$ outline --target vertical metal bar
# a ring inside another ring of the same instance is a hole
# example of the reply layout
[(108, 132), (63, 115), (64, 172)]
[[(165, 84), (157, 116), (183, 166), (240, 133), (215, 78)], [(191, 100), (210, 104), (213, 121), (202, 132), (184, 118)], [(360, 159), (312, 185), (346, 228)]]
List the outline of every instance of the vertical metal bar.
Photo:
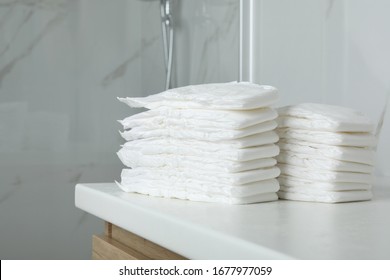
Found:
[(254, 43), (253, 39), (254, 27), (254, 0), (240, 0), (240, 31), (239, 64), (239, 81), (246, 81), (253, 82), (254, 50)]

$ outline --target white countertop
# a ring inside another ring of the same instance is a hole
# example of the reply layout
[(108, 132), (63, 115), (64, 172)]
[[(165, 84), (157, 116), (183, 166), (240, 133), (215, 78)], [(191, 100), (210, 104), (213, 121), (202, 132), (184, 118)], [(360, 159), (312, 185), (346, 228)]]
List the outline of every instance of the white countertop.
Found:
[(186, 201), (153, 197), (123, 192), (114, 183), (80, 184), (76, 186), (75, 195), (76, 207), (143, 237), (190, 259), (390, 259), (390, 180), (380, 180), (374, 188), (374, 197), (373, 201), (337, 204), (328, 204), (292, 201), (282, 201), (245, 205), (228, 205)]

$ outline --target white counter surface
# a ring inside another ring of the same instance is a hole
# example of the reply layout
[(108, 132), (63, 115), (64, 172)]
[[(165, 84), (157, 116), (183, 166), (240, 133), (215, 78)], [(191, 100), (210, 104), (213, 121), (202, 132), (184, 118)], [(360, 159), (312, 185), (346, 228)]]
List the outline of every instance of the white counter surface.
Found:
[(329, 204), (289, 201), (282, 201), (245, 205), (231, 205), (196, 202), (159, 198), (122, 192), (114, 183), (80, 184), (76, 186), (75, 195), (76, 207), (143, 237), (190, 259), (390, 259), (390, 189), (389, 180), (381, 180), (374, 188), (374, 197), (373, 201), (337, 204)]

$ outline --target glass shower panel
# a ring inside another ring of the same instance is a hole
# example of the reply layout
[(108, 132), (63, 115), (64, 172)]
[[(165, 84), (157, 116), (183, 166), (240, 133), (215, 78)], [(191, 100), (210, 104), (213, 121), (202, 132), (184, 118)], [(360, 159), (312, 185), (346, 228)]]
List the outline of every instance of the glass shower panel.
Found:
[[(249, 59), (253, 63), (252, 72), (254, 82), (276, 86), (280, 92), (281, 96), (279, 105), (294, 104), (304, 102), (316, 102), (340, 105), (354, 108), (365, 113), (375, 121), (379, 120), (379, 116), (385, 104), (386, 96), (390, 91), (390, 51), (390, 19), (386, 13), (390, 8), (390, 3), (384, 0), (372, 1), (359, 0), (355, 1), (311, 0), (285, 1), (281, 0), (241, 0), (253, 3), (252, 40), (251, 48), (253, 53)], [(376, 172), (382, 175), (390, 175), (387, 159), (390, 155), (390, 149), (384, 144), (390, 142), (390, 135), (389, 126), (384, 125), (380, 139)], [(386, 115), (385, 124), (390, 122), (390, 114)], [(248, 54), (250, 48), (245, 48), (243, 54)], [(248, 8), (245, 13), (250, 14)]]

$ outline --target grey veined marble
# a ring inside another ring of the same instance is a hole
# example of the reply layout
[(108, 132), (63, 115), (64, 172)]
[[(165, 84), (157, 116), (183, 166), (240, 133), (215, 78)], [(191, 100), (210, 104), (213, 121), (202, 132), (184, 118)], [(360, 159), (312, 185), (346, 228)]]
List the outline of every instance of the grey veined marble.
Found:
[[(116, 97), (131, 96), (143, 96), (163, 91), (165, 75), (159, 1), (123, 0), (0, 0), (0, 259), (90, 259), (90, 234), (102, 231), (103, 222), (74, 208), (74, 185), (81, 182), (112, 182), (118, 179), (122, 168), (116, 153), (123, 141), (118, 133), (121, 126), (115, 121), (138, 111), (130, 109), (117, 101)], [(175, 86), (208, 82), (224, 82), (238, 79), (238, 0), (173, 0), (174, 23), (175, 31), (174, 71), (172, 81)]]

